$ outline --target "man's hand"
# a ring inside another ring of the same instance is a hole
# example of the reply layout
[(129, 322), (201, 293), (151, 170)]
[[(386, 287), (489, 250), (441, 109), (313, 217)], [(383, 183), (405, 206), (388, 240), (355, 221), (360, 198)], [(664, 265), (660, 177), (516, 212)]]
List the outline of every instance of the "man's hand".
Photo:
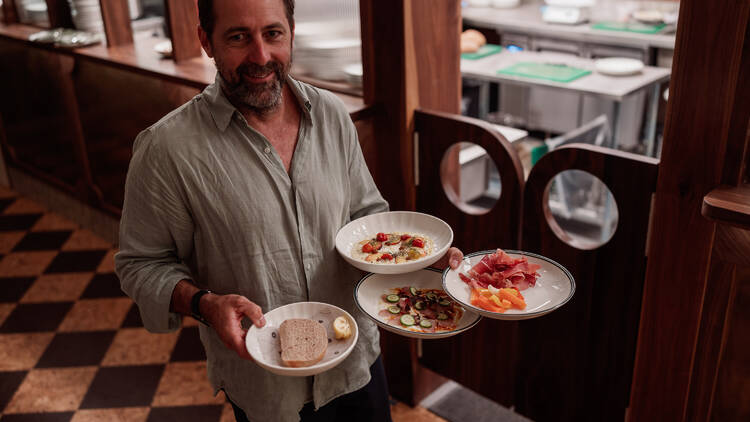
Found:
[(260, 307), (243, 296), (234, 294), (220, 295), (211, 293), (202, 297), (199, 305), (201, 313), (211, 326), (215, 330), (226, 347), (236, 352), (240, 357), (249, 360), (253, 360), (245, 346), (245, 339), (247, 332), (241, 325), (243, 317), (248, 317), (256, 327), (263, 327), (266, 322)]
[(463, 253), (459, 249), (455, 247), (451, 247), (440, 260), (437, 261), (433, 266), (439, 269), (445, 269), (448, 265), (452, 269), (457, 269), (463, 259)]

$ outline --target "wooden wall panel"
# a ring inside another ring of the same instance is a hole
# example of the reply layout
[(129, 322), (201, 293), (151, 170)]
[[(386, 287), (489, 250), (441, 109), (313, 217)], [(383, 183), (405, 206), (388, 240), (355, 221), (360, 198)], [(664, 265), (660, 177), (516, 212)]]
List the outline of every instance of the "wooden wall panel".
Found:
[(64, 27), (65, 28), (75, 28), (72, 19), (70, 5), (68, 0), (46, 0), (47, 7), (50, 26), (52, 28)]
[(2, 3), (3, 18), (3, 22), (7, 24), (11, 24), (19, 22), (19, 18), (17, 10), (16, 0), (4, 0)]
[[(646, 262), (646, 243), (652, 194), (655, 190), (658, 160), (589, 145), (572, 144), (554, 150), (542, 157), (531, 170), (524, 194), (522, 249), (549, 257), (566, 267), (576, 279), (576, 292), (571, 301), (557, 311), (539, 318), (519, 322), (520, 350), (515, 403), (519, 412), (537, 421), (608, 421), (623, 420), (628, 402)], [(594, 250), (579, 250), (560, 240), (548, 222), (550, 212), (546, 199), (548, 184), (559, 172), (570, 169), (583, 170), (599, 178), (612, 192), (617, 205), (619, 219), (614, 235), (606, 244)]]
[(653, 212), (653, 230), (649, 247), (650, 251), (630, 408), (630, 420), (685, 420), (694, 361), (701, 323), (701, 312), (683, 312), (701, 309), (707, 284), (715, 224), (701, 216), (701, 205), (705, 195), (721, 183), (726, 165), (732, 161), (726, 154), (734, 148), (730, 136), (741, 131), (732, 130), (735, 112), (744, 120), (750, 112), (736, 87), (747, 77), (742, 72), (742, 50), (747, 48), (745, 37), (750, 16), (750, 3), (744, 0), (735, 0), (709, 4), (698, 0), (682, 0), (680, 7), (669, 99), (658, 183)]

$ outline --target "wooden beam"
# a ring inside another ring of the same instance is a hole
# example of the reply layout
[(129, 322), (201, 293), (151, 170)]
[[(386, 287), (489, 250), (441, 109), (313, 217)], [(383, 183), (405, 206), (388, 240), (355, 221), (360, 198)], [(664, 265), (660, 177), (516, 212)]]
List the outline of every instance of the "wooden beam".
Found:
[(19, 18), (16, 4), (16, 0), (3, 0), (2, 6), (3, 16), (3, 22), (7, 24), (19, 23)]
[(72, 19), (70, 5), (68, 0), (46, 0), (48, 16), (51, 28), (57, 28), (61, 27), (66, 28), (75, 28)]
[[(460, 107), (460, 68), (459, 64), (460, 0), (406, 0), (402, 1), (360, 0), (360, 15), (362, 43), (363, 85), (365, 104), (374, 106), (378, 112), (374, 118), (375, 135), (373, 141), (377, 148), (367, 161), (376, 183), (393, 210), (414, 210), (416, 201), (414, 158), (414, 114), (418, 107), (458, 114)], [(425, 385), (422, 367), (418, 366), (414, 341), (386, 333), (381, 338), (385, 366), (389, 377), (389, 387), (393, 396), (409, 404), (416, 404), (423, 395), (431, 389)]]
[(115, 46), (133, 44), (133, 35), (129, 8), (127, 0), (100, 0), (100, 5), (107, 43), (108, 46)]
[(173, 59), (178, 62), (183, 60), (201, 56), (202, 50), (197, 34), (198, 18), (197, 0), (166, 0), (165, 4), (167, 25), (169, 29), (173, 52), (172, 55)]
[(683, 0), (680, 5), (674, 60), (659, 176), (655, 198), (637, 352), (630, 403), (629, 420), (686, 420), (695, 357), (701, 352), (696, 350), (714, 240), (715, 224), (701, 216), (701, 206), (704, 196), (721, 182), (730, 144), (729, 135), (734, 113), (747, 116), (750, 110), (738, 108), (737, 93), (738, 83), (747, 76), (741, 73), (743, 48), (747, 48), (745, 37), (750, 11), (750, 4), (745, 0), (735, 0), (710, 4), (697, 0)]

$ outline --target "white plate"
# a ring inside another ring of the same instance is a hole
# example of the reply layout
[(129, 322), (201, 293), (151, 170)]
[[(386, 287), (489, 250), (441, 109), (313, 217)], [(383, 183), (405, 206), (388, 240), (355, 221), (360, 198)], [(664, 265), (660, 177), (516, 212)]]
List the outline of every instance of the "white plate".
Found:
[(436, 333), (419, 333), (395, 326), (389, 324), (383, 320), (379, 313), (384, 307), (382, 296), (392, 288), (413, 287), (420, 289), (441, 289), (441, 271), (433, 269), (425, 269), (413, 273), (394, 275), (368, 274), (359, 281), (354, 291), (355, 300), (358, 307), (381, 327), (391, 332), (408, 337), (417, 338), (435, 339), (449, 337), (470, 329), (480, 321), (481, 316), (466, 309), (455, 330)]
[(638, 59), (626, 58), (613, 57), (600, 59), (595, 61), (595, 68), (597, 72), (608, 75), (615, 76), (626, 76), (636, 74), (642, 71), (644, 67), (644, 63)]
[(637, 10), (632, 13), (632, 17), (636, 20), (643, 23), (650, 24), (655, 24), (662, 23), (664, 19), (664, 15), (661, 11), (654, 9), (640, 9), (642, 10)]
[[(300, 302), (282, 306), (264, 314), (266, 325), (261, 328), (252, 325), (246, 335), (246, 348), (257, 364), (267, 370), (278, 375), (289, 376), (311, 376), (328, 370), (339, 364), (351, 353), (358, 338), (358, 327), (353, 317), (347, 312), (333, 305), (317, 302)], [(278, 329), (282, 322), (292, 318), (308, 318), (317, 321), (321, 321), (326, 330), (329, 341), (324, 358), (316, 364), (308, 367), (293, 368), (284, 366), (281, 361), (280, 346), (278, 335)], [(352, 329), (352, 334), (348, 339), (336, 340), (333, 332), (332, 323), (338, 316), (344, 316), (348, 319)]]
[(555, 310), (567, 303), (575, 292), (575, 282), (573, 276), (563, 266), (548, 258), (528, 252), (509, 250), (505, 250), (507, 254), (514, 258), (525, 256), (530, 263), (537, 264), (541, 266), (538, 272), (540, 276), (536, 279), (536, 285), (521, 292), (527, 305), (525, 310), (510, 309), (503, 313), (488, 311), (471, 305), (470, 301), (471, 287), (460, 279), (458, 273), (463, 272), (465, 274), (485, 256), (497, 251), (482, 251), (467, 255), (456, 270), (448, 269), (443, 274), (442, 280), (443, 288), (449, 296), (463, 305), (467, 310), (471, 310), (489, 318), (505, 320), (521, 320), (539, 317)]
[(170, 57), (172, 54), (172, 45), (171, 40), (167, 40), (158, 43), (153, 47), (154, 51), (161, 55), (165, 57)]
[[(443, 221), (431, 215), (407, 211), (393, 211), (364, 216), (342, 227), (337, 234), (335, 242), (337, 251), (348, 262), (355, 267), (365, 271), (381, 274), (401, 274), (415, 271), (425, 268), (439, 260), (447, 251), (453, 240), (453, 232), (449, 225)], [(424, 235), (433, 241), (433, 249), (431, 253), (423, 258), (398, 264), (394, 263), (370, 263), (350, 256), (353, 247), (364, 239), (373, 238), (380, 232), (386, 233), (393, 232), (399, 232)]]

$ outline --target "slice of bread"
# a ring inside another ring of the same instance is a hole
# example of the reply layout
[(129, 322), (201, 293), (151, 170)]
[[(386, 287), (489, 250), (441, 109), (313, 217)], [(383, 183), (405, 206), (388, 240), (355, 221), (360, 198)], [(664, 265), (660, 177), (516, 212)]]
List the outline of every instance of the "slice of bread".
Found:
[(287, 319), (279, 326), (279, 334), (281, 349), (281, 359), (283, 364), (288, 367), (305, 367), (313, 365), (323, 359), (328, 345), (328, 340), (326, 331), (322, 324), (310, 319)]

